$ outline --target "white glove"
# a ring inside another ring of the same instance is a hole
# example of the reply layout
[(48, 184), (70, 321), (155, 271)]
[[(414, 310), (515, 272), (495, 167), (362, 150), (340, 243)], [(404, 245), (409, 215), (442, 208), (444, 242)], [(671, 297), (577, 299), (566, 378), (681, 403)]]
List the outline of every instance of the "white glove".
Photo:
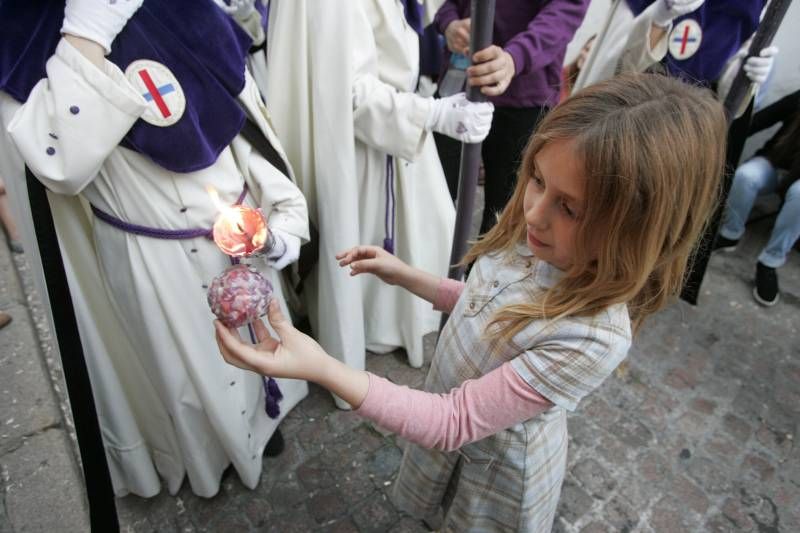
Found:
[(215, 3), (225, 12), (230, 16), (237, 20), (246, 20), (252, 13), (255, 9), (255, 0), (231, 0), (229, 5), (222, 0), (214, 0)]
[(130, 18), (139, 8), (144, 0), (118, 0), (114, 2), (95, 0), (66, 0), (64, 19), (61, 32), (94, 41), (104, 47), (106, 55), (111, 52), (111, 43), (122, 30)]
[(301, 241), (299, 237), (295, 236), (277, 228), (270, 228), (269, 230), (274, 240), (273, 245), (266, 254), (267, 264), (271, 266), (277, 270), (281, 270), (288, 265), (296, 261), (299, 257)]
[(489, 102), (476, 103), (468, 101), (464, 92), (433, 100), (430, 113), (425, 124), (426, 129), (435, 131), (465, 143), (478, 143), (483, 141), (488, 134), (491, 127), (494, 106)]
[(749, 57), (745, 62), (743, 69), (750, 80), (755, 83), (761, 85), (766, 81), (774, 64), (775, 57), (779, 51), (778, 47), (774, 46), (770, 46), (761, 50), (758, 56)]
[(666, 27), (677, 17), (693, 12), (703, 4), (705, 0), (657, 0), (653, 15), (653, 23), (661, 27)]

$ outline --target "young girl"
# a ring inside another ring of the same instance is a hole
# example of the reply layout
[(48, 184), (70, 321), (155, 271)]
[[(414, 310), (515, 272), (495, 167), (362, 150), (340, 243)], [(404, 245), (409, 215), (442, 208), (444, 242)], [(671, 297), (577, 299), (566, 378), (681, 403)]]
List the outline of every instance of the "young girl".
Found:
[(418, 517), (431, 517), (445, 507), (443, 531), (548, 531), (552, 525), (566, 466), (567, 415), (586, 394), (598, 387), (627, 354), (632, 334), (648, 315), (664, 306), (680, 289), (687, 261), (716, 201), (723, 160), (725, 124), (722, 108), (708, 91), (657, 75), (631, 75), (596, 84), (565, 101), (545, 118), (526, 149), (515, 192), (496, 224), (468, 253), (464, 262), (475, 262), (466, 284), (437, 278), (413, 268), (375, 247), (357, 247), (337, 256), (342, 266), (350, 266), (352, 275), (370, 273), (413, 292), (451, 315), (441, 335), (423, 393), (398, 386), (366, 372), (352, 370), (326, 355), (313, 340), (295, 330), (273, 305), (268, 318), (281, 340), (270, 337), (264, 325), (257, 323), (260, 345), (244, 345), (234, 333), (217, 324), (217, 338), (224, 358), (231, 364), (275, 376), (291, 376), (317, 382), (359, 408), (355, 411), (417, 444), (407, 448), (395, 486), (395, 503)]

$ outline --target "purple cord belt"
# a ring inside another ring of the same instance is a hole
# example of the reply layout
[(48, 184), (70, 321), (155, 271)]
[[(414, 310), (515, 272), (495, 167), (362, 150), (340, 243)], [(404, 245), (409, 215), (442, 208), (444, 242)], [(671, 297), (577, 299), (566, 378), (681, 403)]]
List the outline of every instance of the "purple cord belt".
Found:
[[(92, 205), (91, 209), (96, 217), (106, 223), (127, 233), (154, 238), (172, 240), (181, 240), (203, 237), (213, 239), (213, 228), (192, 228), (173, 230), (154, 228), (124, 221)], [(276, 381), (271, 377), (264, 376), (263, 385), (265, 393), (265, 410), (270, 418), (277, 418), (280, 414), (279, 403), (283, 396)], [(246, 183), (235, 205), (241, 204), (248, 193), (248, 188)], [(252, 343), (256, 344), (257, 340), (252, 324), (247, 324)], [(239, 261), (231, 257), (231, 262), (235, 264)]]
[(395, 248), (395, 231), (396, 205), (394, 189), (394, 170), (393, 157), (387, 154), (386, 163), (385, 222), (385, 236), (383, 244), (383, 248), (389, 253), (394, 254)]
[[(102, 210), (91, 204), (91, 208), (96, 217), (104, 222), (125, 232), (137, 235), (161, 239), (174, 240), (180, 240), (204, 237), (209, 239), (213, 239), (213, 228), (191, 228), (175, 230), (156, 228), (140, 225), (124, 221)], [(245, 184), (234, 206), (242, 203), (248, 192), (247, 184)]]

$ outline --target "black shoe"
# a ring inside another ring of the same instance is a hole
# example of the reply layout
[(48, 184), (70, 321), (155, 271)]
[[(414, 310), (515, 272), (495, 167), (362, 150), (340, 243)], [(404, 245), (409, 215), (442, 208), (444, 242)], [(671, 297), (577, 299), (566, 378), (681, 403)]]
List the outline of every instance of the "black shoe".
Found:
[(753, 290), (753, 296), (758, 303), (764, 306), (771, 306), (777, 303), (779, 299), (779, 290), (777, 273), (775, 268), (769, 267), (758, 262), (756, 271), (755, 286)]
[(269, 457), (273, 457), (277, 456), (282, 453), (285, 447), (285, 442), (280, 429), (278, 427), (275, 431), (268, 442), (264, 450), (264, 456)]
[(724, 252), (731, 252), (735, 251), (739, 243), (739, 239), (730, 239), (726, 238), (721, 235), (717, 235), (717, 236), (712, 247), (713, 252), (719, 251)]

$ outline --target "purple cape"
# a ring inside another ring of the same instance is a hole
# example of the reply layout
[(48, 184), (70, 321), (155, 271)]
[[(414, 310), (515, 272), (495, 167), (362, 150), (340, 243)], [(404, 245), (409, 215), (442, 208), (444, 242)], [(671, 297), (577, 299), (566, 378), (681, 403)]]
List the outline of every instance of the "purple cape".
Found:
[[(106, 58), (124, 71), (131, 62), (141, 59), (149, 59), (165, 65), (177, 79), (183, 89), (187, 106), (180, 120), (168, 127), (158, 127), (139, 119), (122, 140), (121, 145), (145, 155), (167, 170), (182, 173), (198, 170), (212, 165), (220, 153), (240, 131), (246, 116), (236, 99), (244, 86), (246, 55), (251, 43), (250, 38), (237, 24), (211, 1), (183, 0), (146, 0), (112, 44), (112, 53)], [(0, 0), (0, 89), (20, 102), (25, 102), (34, 86), (46, 75), (45, 66), (59, 42), (64, 9), (64, 0)]]
[[(687, 18), (697, 20), (703, 31), (703, 37), (699, 50), (691, 57), (684, 60), (677, 60), (668, 53), (664, 61), (669, 73), (688, 81), (709, 85), (718, 79), (728, 60), (738, 51), (742, 44), (754, 33), (758, 26), (760, 14), (766, 4), (766, 0), (707, 0), (700, 8), (693, 12), (675, 19), (674, 25)], [(653, 2), (653, 0), (625, 0), (636, 17)]]

